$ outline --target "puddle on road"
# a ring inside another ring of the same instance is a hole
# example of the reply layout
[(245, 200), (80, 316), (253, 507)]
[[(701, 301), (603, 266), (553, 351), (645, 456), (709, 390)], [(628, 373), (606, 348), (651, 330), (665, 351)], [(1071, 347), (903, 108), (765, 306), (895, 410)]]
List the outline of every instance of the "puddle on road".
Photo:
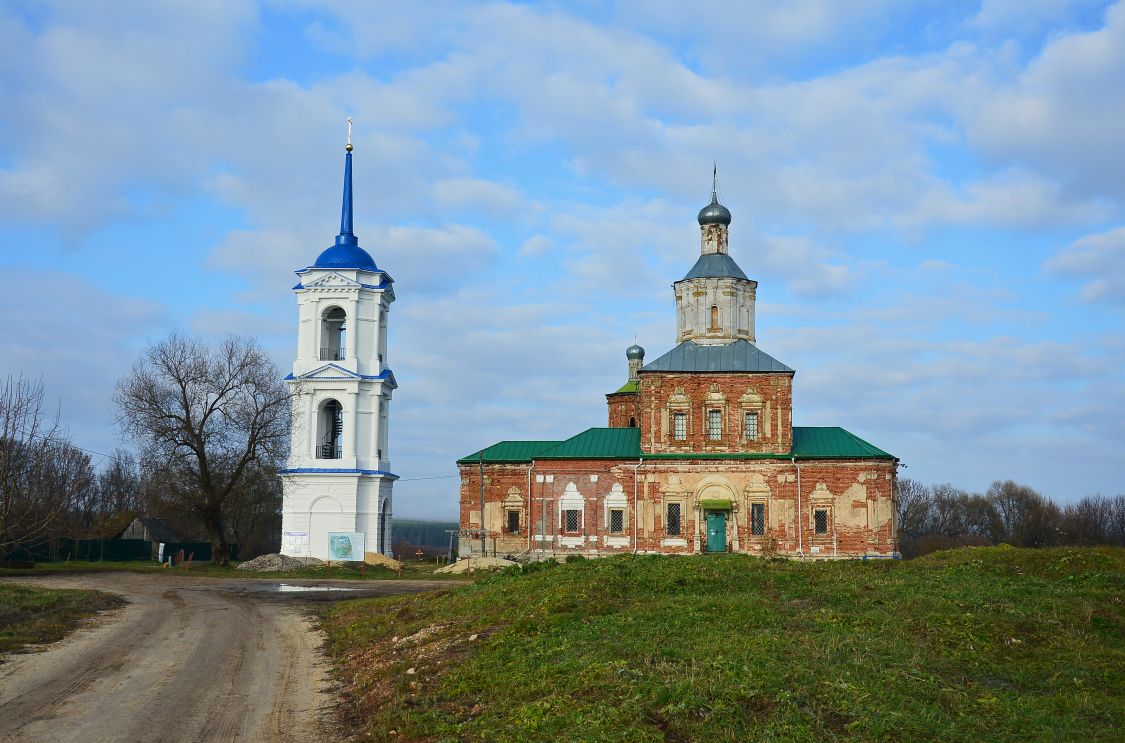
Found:
[(329, 586), (312, 586), (288, 584), (283, 583), (279, 584), (270, 584), (252, 584), (240, 587), (243, 591), (252, 592), (283, 593), (326, 592), (345, 592), (359, 590), (358, 588), (351, 587)]

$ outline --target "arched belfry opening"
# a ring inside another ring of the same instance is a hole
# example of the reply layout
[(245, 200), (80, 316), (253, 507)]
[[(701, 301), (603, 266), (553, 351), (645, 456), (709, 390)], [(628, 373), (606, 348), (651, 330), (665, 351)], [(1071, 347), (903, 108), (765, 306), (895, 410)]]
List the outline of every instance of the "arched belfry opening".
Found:
[(328, 309), (322, 314), (320, 359), (329, 361), (342, 360), (346, 357), (346, 313), (341, 307), (333, 307)]
[(322, 459), (340, 459), (342, 455), (343, 410), (341, 405), (336, 399), (330, 399), (325, 401), (319, 406), (317, 418), (317, 446), (316, 457)]

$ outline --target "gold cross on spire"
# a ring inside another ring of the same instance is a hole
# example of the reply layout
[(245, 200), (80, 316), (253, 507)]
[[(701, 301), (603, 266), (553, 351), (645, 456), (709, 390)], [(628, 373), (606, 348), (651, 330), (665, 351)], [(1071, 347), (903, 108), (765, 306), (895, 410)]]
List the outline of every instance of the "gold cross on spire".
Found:
[(352, 143), (352, 118), (349, 116), (347, 119), (347, 132), (346, 151), (351, 152), (353, 148)]

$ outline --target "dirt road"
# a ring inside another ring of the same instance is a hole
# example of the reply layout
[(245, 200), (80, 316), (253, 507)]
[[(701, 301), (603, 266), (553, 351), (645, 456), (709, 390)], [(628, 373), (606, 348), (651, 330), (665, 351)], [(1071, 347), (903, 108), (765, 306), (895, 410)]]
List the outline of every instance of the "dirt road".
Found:
[[(275, 590), (276, 584), (119, 573), (106, 573), (25, 581), (62, 588), (93, 588), (125, 595), (130, 604), (107, 614), (41, 653), (11, 656), (0, 667), (0, 741), (212, 741), (327, 741), (340, 739), (326, 664), (319, 651), (321, 639), (306, 613), (309, 599), (353, 597), (360, 591), (306, 593)], [(419, 581), (386, 581), (364, 584), (363, 595), (415, 592), (449, 585)]]

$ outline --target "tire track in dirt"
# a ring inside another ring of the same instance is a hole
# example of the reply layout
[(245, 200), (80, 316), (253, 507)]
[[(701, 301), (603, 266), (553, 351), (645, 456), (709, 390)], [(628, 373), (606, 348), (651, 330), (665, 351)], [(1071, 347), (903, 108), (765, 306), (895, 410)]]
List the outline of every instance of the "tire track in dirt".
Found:
[[(311, 594), (287, 599), (259, 591), (262, 582), (123, 573), (105, 573), (23, 581), (59, 588), (90, 588), (123, 594), (131, 603), (105, 615), (40, 653), (11, 656), (0, 667), (0, 740), (14, 743), (117, 740), (206, 741), (295, 741), (348, 739), (337, 723), (327, 663), (320, 650), (323, 639), (306, 611)], [(386, 581), (365, 585), (363, 594), (384, 595), (449, 587), (442, 583)]]

